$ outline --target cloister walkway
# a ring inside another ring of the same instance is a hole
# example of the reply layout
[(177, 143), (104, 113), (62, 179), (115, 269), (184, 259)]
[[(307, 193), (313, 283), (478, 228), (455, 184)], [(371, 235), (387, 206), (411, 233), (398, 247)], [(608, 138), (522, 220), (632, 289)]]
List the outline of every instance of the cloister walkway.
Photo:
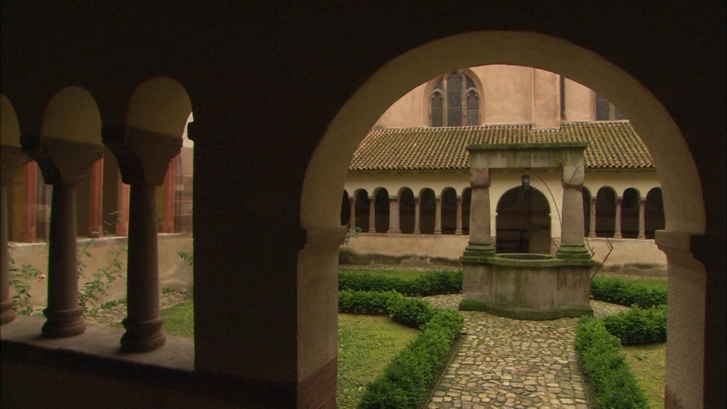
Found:
[[(545, 321), (527, 321), (498, 317), (483, 312), (461, 311), (465, 321), (465, 339), (438, 383), (427, 407), (431, 409), (459, 408), (464, 409), (500, 409), (505, 408), (528, 409), (532, 408), (545, 409), (589, 409), (584, 384), (573, 343), (577, 318), (567, 318)], [(456, 309), (462, 296), (456, 295), (425, 297), (432, 304), (437, 307)], [(595, 315), (600, 316), (623, 311), (626, 307), (591, 300)]]

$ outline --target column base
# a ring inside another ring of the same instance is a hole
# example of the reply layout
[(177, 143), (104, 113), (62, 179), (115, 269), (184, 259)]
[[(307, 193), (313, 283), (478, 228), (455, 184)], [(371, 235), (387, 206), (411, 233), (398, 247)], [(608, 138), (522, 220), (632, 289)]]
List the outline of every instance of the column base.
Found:
[(584, 245), (561, 245), (556, 252), (556, 258), (561, 259), (576, 259), (580, 260), (585, 259), (590, 259), (591, 255), (588, 250)]
[(460, 258), (460, 262), (465, 263), (478, 263), (485, 259), (493, 257), (495, 254), (495, 250), (491, 244), (480, 245), (478, 244), (469, 244), (465, 249), (463, 254)]
[(127, 330), (122, 337), (120, 342), (122, 351), (127, 353), (142, 352), (148, 352), (162, 347), (166, 342), (166, 337), (162, 331), (163, 318), (159, 317), (151, 320), (132, 322), (128, 317), (121, 322)]
[(13, 309), (13, 302), (14, 301), (11, 300), (0, 303), (0, 325), (3, 325), (12, 322), (16, 319), (17, 315)]
[(82, 315), (84, 311), (84, 307), (78, 307), (62, 310), (52, 310), (47, 308), (43, 311), (47, 319), (42, 328), (42, 335), (47, 338), (61, 338), (70, 337), (82, 334), (85, 330), (86, 326)]

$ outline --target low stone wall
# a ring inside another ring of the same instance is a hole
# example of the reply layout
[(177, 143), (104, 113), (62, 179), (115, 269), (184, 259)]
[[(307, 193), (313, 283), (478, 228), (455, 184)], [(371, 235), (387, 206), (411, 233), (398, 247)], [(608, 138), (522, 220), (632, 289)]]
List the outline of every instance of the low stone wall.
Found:
[[(339, 259), (340, 264), (391, 264), (409, 266), (421, 266), (436, 265), (461, 267), (459, 259), (468, 243), (469, 235), (427, 235), (368, 233), (359, 233), (340, 248)], [(617, 274), (659, 277), (666, 277), (667, 260), (665, 254), (659, 249), (653, 240), (623, 239), (590, 238), (586, 240), (586, 245), (593, 253), (594, 268), (601, 268), (602, 272)], [(553, 238), (553, 252), (559, 244), (558, 238)], [(613, 248), (609, 254), (609, 245)]]
[[(178, 255), (179, 250), (192, 253), (193, 238), (189, 235), (173, 234), (158, 234), (158, 248), (160, 288), (168, 288), (175, 289), (191, 287), (193, 282), (192, 267)], [(121, 249), (127, 245), (127, 237), (112, 236), (92, 239), (79, 239), (77, 246), (78, 250), (84, 249), (90, 255), (82, 255), (80, 260), (83, 264), (82, 271), (84, 277), (79, 278), (79, 289), (87, 282), (93, 279), (94, 273), (111, 265), (116, 254), (120, 252), (119, 260), (123, 263), (124, 271), (123, 277), (126, 278), (127, 253)], [(23, 265), (30, 265), (40, 270), (43, 275), (47, 275), (48, 267), (48, 243), (11, 243), (10, 256), (14, 262), (10, 267), (19, 267)], [(30, 280), (31, 305), (38, 310), (45, 308), (47, 301), (47, 279)], [(115, 281), (106, 289), (107, 294), (100, 298), (104, 301), (116, 300), (126, 298), (126, 282), (123, 278)], [(15, 294), (11, 287), (11, 295)]]

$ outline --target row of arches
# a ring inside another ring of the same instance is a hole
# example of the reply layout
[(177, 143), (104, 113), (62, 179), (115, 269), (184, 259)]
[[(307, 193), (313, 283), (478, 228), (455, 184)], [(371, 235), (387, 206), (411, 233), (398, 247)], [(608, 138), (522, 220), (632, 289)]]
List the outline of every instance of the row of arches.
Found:
[[(117, 160), (107, 148), (101, 146), (103, 135), (99, 109), (91, 93), (82, 87), (68, 86), (53, 96), (46, 107), (40, 129), (40, 139), (55, 138), (99, 146), (102, 152), (100, 157), (84, 170), (76, 186), (76, 230), (79, 237), (98, 237), (107, 234), (128, 235), (129, 185), (124, 182)], [(186, 125), (192, 120), (189, 99), (180, 84), (170, 78), (157, 77), (140, 84), (130, 98), (125, 126), (149, 130), (159, 133), (179, 132), (168, 136), (183, 138), (183, 149), (166, 167), (164, 182), (156, 187), (157, 219), (157, 231), (161, 233), (191, 232), (192, 192), (192, 143), (186, 135)], [(8, 235), (10, 241), (19, 242), (48, 241), (49, 235), (52, 183), (48, 182), (37, 162), (31, 158), (14, 175), (7, 183)], [(18, 119), (10, 99), (2, 94), (3, 145), (19, 147), (21, 138)], [(150, 110), (157, 110), (161, 100), (174, 109), (164, 117), (148, 117)], [(187, 116), (181, 127), (178, 121), (185, 111)]]
[[(469, 218), (471, 198), (471, 188), (463, 188), (458, 195), (456, 189), (449, 187), (437, 192), (427, 187), (415, 192), (409, 187), (400, 188), (394, 196), (385, 187), (378, 187), (370, 193), (365, 189), (357, 189), (351, 194), (344, 190), (342, 198), (340, 215), (341, 225), (351, 226), (353, 220), (357, 232), (368, 233), (435, 234), (469, 234)], [(584, 235), (590, 237), (654, 239), (655, 231), (665, 228), (665, 220), (661, 188), (655, 186), (644, 195), (636, 188), (630, 187), (619, 194), (613, 187), (603, 186), (593, 196), (588, 188), (583, 188), (584, 218)], [(536, 188), (524, 190), (520, 187), (512, 187), (497, 199), (495, 227), (499, 251), (527, 251), (532, 237), (537, 232), (547, 231), (549, 241), (551, 224), (559, 223), (557, 209), (552, 209), (544, 194)]]

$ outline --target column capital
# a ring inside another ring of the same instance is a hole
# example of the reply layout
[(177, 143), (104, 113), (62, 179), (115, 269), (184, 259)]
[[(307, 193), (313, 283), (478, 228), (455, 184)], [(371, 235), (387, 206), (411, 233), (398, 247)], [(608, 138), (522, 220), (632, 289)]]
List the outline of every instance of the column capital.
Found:
[(56, 185), (61, 184), (74, 185), (81, 181), (90, 166), (103, 156), (103, 145), (73, 141), (59, 138), (36, 135), (23, 135), (21, 139), (23, 150), (38, 164), (46, 184)]
[(104, 127), (102, 131), (103, 143), (114, 155), (118, 162), (123, 182), (127, 184), (136, 184), (159, 185), (163, 183), (169, 161), (179, 154), (183, 142), (181, 136), (170, 136), (130, 126), (122, 127)]
[(584, 182), (585, 174), (585, 170), (583, 166), (564, 166), (562, 169), (562, 178), (561, 182), (563, 187), (566, 188), (581, 189)]
[(486, 188), (490, 187), (491, 183), (489, 168), (470, 168), (470, 183), (471, 187), (476, 188)]
[(31, 159), (20, 147), (2, 145), (0, 152), (0, 163), (1, 167), (0, 171), (1, 183), (3, 186), (7, 185), (11, 181), (18, 169)]

